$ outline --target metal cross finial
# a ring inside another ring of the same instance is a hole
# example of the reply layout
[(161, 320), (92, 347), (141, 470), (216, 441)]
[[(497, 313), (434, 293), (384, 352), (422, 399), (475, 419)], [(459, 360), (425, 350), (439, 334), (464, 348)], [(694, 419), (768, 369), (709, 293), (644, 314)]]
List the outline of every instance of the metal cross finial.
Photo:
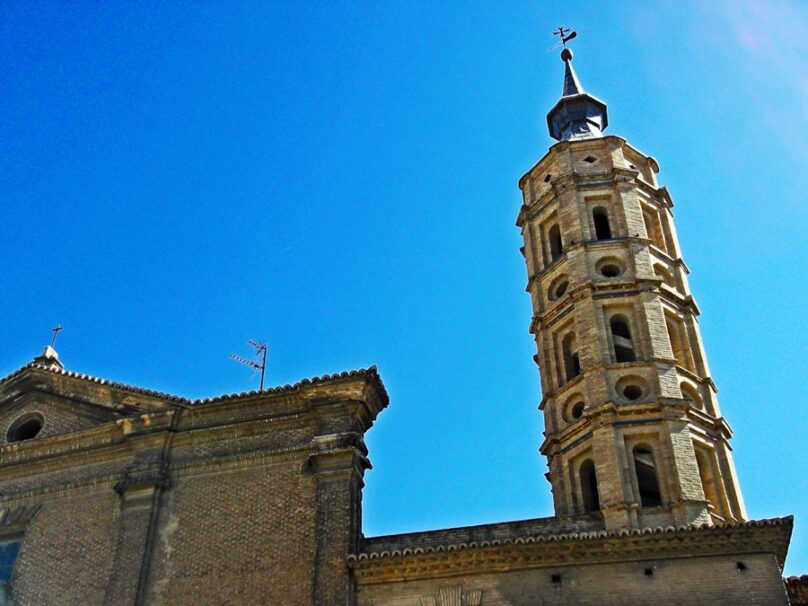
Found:
[(52, 340), (49, 347), (53, 348), (54, 345), (57, 338), (58, 334), (64, 328), (59, 324), (57, 324), (51, 331), (53, 334)]
[(554, 36), (559, 36), (559, 41), (548, 50), (553, 50), (559, 46), (566, 48), (566, 43), (573, 39), (577, 36), (577, 32), (570, 28), (566, 28), (560, 25), (557, 30), (551, 33)]

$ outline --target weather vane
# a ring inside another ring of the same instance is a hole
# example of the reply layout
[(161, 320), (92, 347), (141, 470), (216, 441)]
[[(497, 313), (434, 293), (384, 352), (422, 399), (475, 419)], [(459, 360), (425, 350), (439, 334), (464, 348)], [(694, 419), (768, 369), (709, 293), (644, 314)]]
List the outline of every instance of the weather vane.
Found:
[(260, 364), (257, 360), (252, 359), (248, 359), (235, 354), (229, 354), (229, 358), (254, 369), (260, 372), (260, 391), (263, 391), (266, 365), (267, 351), (267, 344), (251, 340), (247, 341), (256, 351), (255, 357), (261, 356)]
[(558, 42), (548, 49), (548, 52), (562, 46), (566, 49), (566, 43), (573, 39), (577, 36), (577, 32), (570, 28), (566, 28), (560, 25), (556, 31), (552, 32), (552, 36), (558, 36), (559, 38)]
[(50, 332), (54, 333), (52, 339), (49, 347), (53, 348), (55, 344), (58, 334), (64, 328), (59, 324), (57, 322), (57, 324)]

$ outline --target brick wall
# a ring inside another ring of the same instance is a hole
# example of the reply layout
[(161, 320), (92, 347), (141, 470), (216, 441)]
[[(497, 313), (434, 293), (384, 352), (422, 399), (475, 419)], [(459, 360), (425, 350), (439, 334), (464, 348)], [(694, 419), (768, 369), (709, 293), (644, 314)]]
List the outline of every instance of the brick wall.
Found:
[[(744, 557), (745, 571), (738, 572), (737, 559), (733, 557), (714, 557), (667, 560), (648, 560), (625, 563), (599, 564), (508, 571), (499, 573), (360, 586), (357, 593), (357, 606), (420, 606), (443, 589), (460, 586), (463, 593), (481, 590), (481, 606), (564, 606), (574, 604), (578, 606), (681, 605), (739, 606), (747, 603), (761, 606), (785, 606), (787, 602), (778, 566), (772, 555), (753, 555)], [(648, 568), (653, 574), (645, 575)]]
[(297, 460), (254, 468), (182, 478), (165, 495), (165, 501), (161, 511), (149, 603), (154, 605), (231, 604), (306, 604), (311, 600), (315, 549), (315, 481), (312, 475), (301, 475), (302, 460)]
[(102, 604), (112, 568), (118, 532), (118, 497), (111, 488), (85, 494), (77, 494), (45, 502), (25, 529), (25, 536), (14, 571), (13, 582), (15, 603), (19, 606), (47, 604)]
[[(165, 401), (162, 406), (148, 393), (140, 403), (138, 394), (108, 384), (33, 368), (0, 385), (0, 428), (35, 409), (46, 419), (42, 435), (0, 448), (0, 537), (23, 538), (9, 587), (16, 606), (79, 604), (86, 606), (236, 604), (348, 604), (354, 597), (346, 557), (358, 550), (362, 474), (369, 465), (362, 437), (388, 399), (375, 370), (346, 373), (265, 392), (224, 397), (211, 401)], [(62, 403), (79, 395), (74, 414)]]

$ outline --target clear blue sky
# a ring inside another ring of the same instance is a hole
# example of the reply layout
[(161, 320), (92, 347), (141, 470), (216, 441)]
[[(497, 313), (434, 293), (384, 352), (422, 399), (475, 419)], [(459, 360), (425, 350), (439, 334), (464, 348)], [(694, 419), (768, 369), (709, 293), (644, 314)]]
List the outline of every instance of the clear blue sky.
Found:
[(0, 4), (0, 190), (4, 211), (0, 244), (0, 375), (12, 371), (38, 354), (57, 321), (65, 326), (57, 347), (68, 369), (193, 397), (247, 390), (258, 385), (250, 371), (227, 359), (228, 352), (248, 353), (246, 338), (268, 339), (270, 384), (377, 363), (393, 400), (368, 437), (374, 468), (366, 477), (364, 530), (369, 535), (552, 515), (545, 463), (536, 451), (541, 440), (540, 391), (528, 326), (531, 313), (515, 218), (520, 204), (517, 180), (550, 146), (543, 118), (561, 91), (562, 66), (548, 33), (561, 23), (577, 27), (576, 66), (585, 87), (610, 105), (610, 130), (660, 160), (660, 180), (673, 194), (677, 227), (701, 313), (701, 327), (724, 414), (734, 429), (736, 462), (750, 517), (798, 516), (786, 573), (808, 572), (808, 476), (806, 472), (805, 257), (808, 132), (808, 3), (624, 2), (46, 2), (6, 0)]

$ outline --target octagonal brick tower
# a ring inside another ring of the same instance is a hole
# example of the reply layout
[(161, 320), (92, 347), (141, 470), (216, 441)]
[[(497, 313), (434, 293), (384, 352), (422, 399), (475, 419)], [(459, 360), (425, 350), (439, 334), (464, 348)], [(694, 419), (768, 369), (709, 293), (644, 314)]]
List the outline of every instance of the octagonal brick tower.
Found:
[(530, 330), (536, 340), (542, 385), (545, 438), (540, 450), (547, 458), (556, 516), (600, 512), (608, 529), (708, 523), (746, 519), (730, 449), (731, 429), (721, 415), (697, 324), (699, 310), (688, 288), (688, 269), (682, 259), (672, 216), (673, 203), (666, 189), (657, 184), (658, 163), (618, 137), (602, 135), (608, 123), (606, 104), (584, 92), (572, 67), (572, 53), (564, 48), (565, 77), (562, 96), (546, 117), (551, 136), (559, 142), (518, 182), (524, 198), (516, 223), (522, 231), (533, 315)]

